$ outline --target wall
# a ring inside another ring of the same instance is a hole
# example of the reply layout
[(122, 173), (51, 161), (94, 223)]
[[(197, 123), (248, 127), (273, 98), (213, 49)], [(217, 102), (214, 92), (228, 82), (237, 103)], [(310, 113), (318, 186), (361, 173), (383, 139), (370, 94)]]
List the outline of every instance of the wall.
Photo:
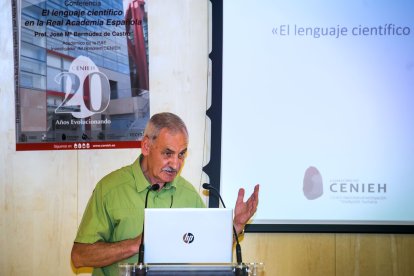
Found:
[[(70, 262), (70, 251), (77, 227), (88, 199), (97, 181), (103, 176), (114, 169), (132, 162), (140, 154), (138, 149), (115, 150), (15, 152), (13, 67), (10, 0), (0, 2), (0, 119), (0, 275), (64, 275), (89, 274), (90, 269), (74, 270)], [(189, 154), (183, 173), (201, 192), (200, 184), (207, 181), (200, 168), (208, 161), (208, 121), (205, 117), (205, 112), (210, 100), (208, 92), (209, 75), (208, 66), (208, 2), (199, 0), (148, 0), (149, 9), (151, 114), (162, 110), (177, 112), (187, 123), (190, 134)], [(242, 243), (244, 260), (250, 262), (258, 261), (265, 262), (267, 275), (414, 275), (414, 235), (309, 234), (260, 233), (246, 233)]]
[(350, 276), (405, 276), (414, 275), (414, 239), (413, 235), (377, 234), (304, 234), (282, 233), (247, 233), (245, 238), (242, 242), (243, 252), (245, 261), (265, 263), (266, 275), (286, 275), (290, 276), (303, 275), (317, 276), (321, 275)]

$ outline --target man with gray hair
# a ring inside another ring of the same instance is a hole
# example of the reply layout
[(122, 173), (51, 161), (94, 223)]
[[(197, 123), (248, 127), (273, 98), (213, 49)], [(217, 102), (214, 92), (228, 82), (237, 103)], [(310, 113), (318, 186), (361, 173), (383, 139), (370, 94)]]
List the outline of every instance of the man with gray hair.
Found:
[[(191, 183), (184, 179), (180, 174), (187, 153), (188, 139), (188, 131), (183, 121), (175, 114), (165, 112), (153, 115), (147, 124), (141, 146), (141, 154), (133, 164), (114, 171), (103, 178), (96, 186), (85, 210), (71, 253), (72, 262), (75, 267), (94, 267), (93, 275), (118, 275), (118, 266), (119, 262), (130, 263), (136, 262), (140, 244), (144, 217), (145, 198), (149, 189), (158, 183), (159, 187), (156, 193), (150, 193), (148, 199), (148, 207), (167, 208), (202, 208), (206, 207), (199, 194)], [(240, 189), (234, 211), (234, 227), (238, 233), (242, 232), (245, 225), (255, 212), (258, 204), (258, 195), (259, 189), (258, 184), (248, 200), (244, 202), (244, 189)]]

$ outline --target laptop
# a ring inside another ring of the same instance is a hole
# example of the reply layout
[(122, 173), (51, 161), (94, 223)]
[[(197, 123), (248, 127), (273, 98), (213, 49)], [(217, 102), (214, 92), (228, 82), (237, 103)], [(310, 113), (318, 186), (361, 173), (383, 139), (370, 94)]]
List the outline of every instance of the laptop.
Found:
[(233, 222), (232, 209), (224, 208), (145, 208), (144, 233), (144, 243), (145, 247), (144, 262), (150, 264), (171, 263), (232, 263), (233, 233)]

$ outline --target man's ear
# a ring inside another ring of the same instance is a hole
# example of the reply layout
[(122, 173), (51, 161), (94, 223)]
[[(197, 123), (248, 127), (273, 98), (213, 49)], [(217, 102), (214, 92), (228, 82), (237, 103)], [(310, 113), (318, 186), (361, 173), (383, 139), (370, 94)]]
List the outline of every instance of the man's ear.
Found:
[(150, 146), (150, 142), (149, 137), (145, 136), (141, 142), (141, 151), (144, 156), (147, 156), (149, 154)]

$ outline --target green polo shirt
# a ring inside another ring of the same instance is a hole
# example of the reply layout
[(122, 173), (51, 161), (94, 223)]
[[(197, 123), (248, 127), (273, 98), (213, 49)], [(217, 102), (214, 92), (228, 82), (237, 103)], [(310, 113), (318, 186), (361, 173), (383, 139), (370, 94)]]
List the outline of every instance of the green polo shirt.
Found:
[[(142, 232), (144, 215), (145, 197), (150, 184), (144, 176), (139, 161), (142, 157), (141, 155), (132, 165), (124, 167), (113, 172), (104, 177), (96, 186), (86, 208), (74, 242), (83, 243), (94, 243), (98, 241), (109, 242), (115, 242), (136, 237)], [(203, 208), (206, 206), (192, 184), (191, 184), (181, 176), (177, 176), (173, 182), (166, 183), (160, 192), (149, 192), (147, 208)], [(106, 267), (94, 269), (93, 275), (118, 275), (118, 262)], [(136, 263), (138, 259), (137, 255), (121, 261), (121, 263)]]

